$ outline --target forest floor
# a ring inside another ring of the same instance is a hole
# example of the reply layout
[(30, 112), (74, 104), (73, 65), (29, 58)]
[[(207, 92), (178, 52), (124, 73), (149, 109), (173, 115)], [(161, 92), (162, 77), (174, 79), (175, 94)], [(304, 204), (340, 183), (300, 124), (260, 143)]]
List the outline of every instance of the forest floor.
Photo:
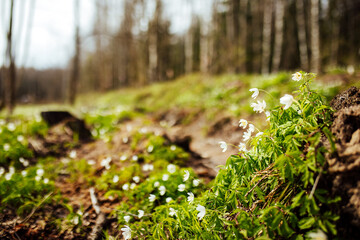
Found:
[[(34, 165), (38, 158), (54, 158), (51, 163), (54, 167), (57, 176), (54, 182), (57, 190), (44, 196), (44, 202), (49, 198), (60, 194), (67, 205), (71, 206), (71, 211), (76, 212), (81, 209), (82, 213), (82, 229), (72, 225), (67, 225), (62, 222), (69, 215), (69, 210), (62, 204), (62, 200), (43, 206), (39, 205), (35, 207), (25, 216), (19, 217), (14, 209), (5, 209), (0, 215), (0, 233), (1, 239), (98, 239), (104, 236), (103, 230), (107, 230), (109, 235), (115, 236), (119, 231), (119, 226), (116, 218), (112, 213), (123, 199), (105, 197), (105, 189), (96, 189), (95, 194), (101, 214), (97, 211), (91, 196), (88, 175), (74, 175), (61, 168), (70, 161), (79, 161), (83, 159), (91, 163), (93, 176), (101, 176), (104, 171), (103, 160), (109, 158), (120, 169), (129, 164), (121, 160), (121, 156), (139, 156), (149, 151), (147, 143), (144, 139), (137, 140), (136, 148), (131, 144), (135, 137), (134, 131), (145, 134), (149, 133), (155, 136), (161, 136), (165, 141), (165, 145), (179, 147), (189, 154), (189, 160), (181, 163), (183, 167), (190, 167), (206, 184), (215, 178), (220, 165), (225, 165), (226, 161), (229, 156), (238, 152), (237, 146), (244, 131), (239, 126), (239, 119), (244, 116), (250, 121), (265, 125), (264, 119), (257, 119), (249, 113), (238, 115), (229, 113), (225, 111), (212, 112), (210, 118), (206, 109), (192, 109), (181, 107), (170, 107), (130, 117), (126, 117), (119, 119), (109, 138), (76, 139), (82, 133), (72, 127), (67, 117), (50, 127), (44, 137), (29, 138), (29, 144), (34, 153), (34, 157), (31, 161)], [(350, 131), (351, 136), (339, 136), (339, 143), (356, 152), (346, 155), (354, 166), (351, 170), (358, 169), (359, 143), (356, 138), (360, 130), (359, 114), (350, 122), (353, 126)], [(325, 82), (347, 81), (345, 77), (323, 76)], [(351, 209), (360, 210), (359, 200), (352, 197)], [(226, 141), (230, 148), (224, 153), (219, 146), (219, 141)], [(333, 172), (344, 171), (344, 166), (333, 167)], [(348, 189), (358, 195), (353, 181)], [(345, 183), (348, 179), (342, 178), (342, 183), (338, 178), (333, 186)], [(337, 111), (347, 106), (338, 101)], [(342, 147), (342, 156), (347, 151)], [(142, 164), (142, 157), (137, 161)], [(81, 168), (80, 164), (73, 166)], [(358, 97), (356, 105), (360, 103)], [(75, 121), (82, 121), (74, 117)], [(219, 105), (226, 104), (221, 101)], [(86, 132), (91, 130), (81, 129)], [(230, 80), (229, 85), (234, 84)], [(142, 109), (134, 111), (142, 112)], [(359, 113), (358, 109), (354, 112)]]

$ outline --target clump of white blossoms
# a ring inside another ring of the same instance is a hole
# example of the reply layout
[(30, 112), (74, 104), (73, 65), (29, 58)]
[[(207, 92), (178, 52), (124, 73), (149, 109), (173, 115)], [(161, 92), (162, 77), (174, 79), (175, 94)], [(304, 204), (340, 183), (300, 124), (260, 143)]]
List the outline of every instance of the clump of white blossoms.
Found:
[(152, 194), (150, 194), (149, 199), (150, 202), (154, 202), (156, 200), (156, 196)]
[(289, 109), (292, 104), (294, 100), (293, 96), (288, 94), (285, 94), (284, 96), (280, 98), (280, 103), (285, 105), (284, 108), (284, 110)]
[(246, 144), (245, 143), (241, 143), (237, 146), (239, 147), (239, 151), (242, 152), (246, 152), (247, 151), (246, 146)]
[(194, 179), (193, 182), (193, 186), (197, 187), (200, 183), (200, 179)]
[(139, 183), (140, 181), (140, 177), (138, 176), (134, 176), (133, 179), (135, 183)]
[(302, 74), (299, 72), (295, 72), (297, 73), (292, 74), (292, 80), (296, 81), (300, 81), (302, 78)]
[(252, 96), (250, 96), (254, 99), (257, 99), (255, 98), (259, 95), (259, 91), (258, 88), (253, 88), (248, 90), (251, 92), (253, 92)]
[(169, 175), (167, 174), (163, 174), (162, 179), (163, 181), (167, 181), (169, 179)]
[(154, 187), (159, 187), (160, 186), (160, 182), (156, 181), (154, 184)]
[(166, 203), (168, 203), (172, 201), (173, 199), (171, 197), (167, 197), (166, 199)]
[(183, 171), (185, 172), (184, 177), (183, 175), (183, 180), (184, 182), (188, 180), (190, 176), (190, 174), (188, 170)]
[(224, 149), (222, 151), (222, 152), (226, 152), (228, 147), (226, 142), (222, 141), (220, 141), (219, 144), (220, 144), (220, 148)]
[(169, 215), (172, 216), (177, 215), (177, 211), (175, 209), (171, 208), (168, 209), (170, 210)]
[(144, 211), (142, 210), (138, 210), (138, 218), (141, 219), (144, 215)]
[(123, 235), (125, 240), (131, 239), (131, 230), (129, 226), (125, 225), (124, 226), (126, 227), (122, 228), (121, 229), (122, 233), (123, 231), (122, 235)]
[(113, 180), (112, 179), (113, 183), (117, 183), (119, 180), (119, 176), (118, 175), (114, 175)]
[(184, 185), (186, 184), (182, 184), (178, 185), (178, 191), (183, 192), (184, 191), (186, 186)]
[(197, 214), (198, 219), (200, 220), (205, 216), (206, 212), (206, 211), (205, 207), (199, 204), (199, 206), (198, 204), (196, 210), (200, 212)]
[(312, 232), (308, 234), (308, 237), (312, 240), (327, 240), (327, 237), (325, 233), (319, 229), (318, 228), (317, 232)]
[(247, 127), (248, 123), (248, 121), (244, 119), (240, 119), (239, 123), (239, 127), (242, 127), (244, 129)]
[(249, 131), (245, 132), (244, 131), (243, 137), (243, 141), (245, 141), (249, 140), (251, 136), (251, 132)]
[(154, 168), (152, 164), (149, 164), (147, 163), (143, 165), (142, 168), (143, 171), (153, 171)]
[(251, 103), (251, 105), (250, 105), (253, 109), (256, 112), (261, 113), (265, 111), (266, 106), (266, 102), (263, 100), (262, 102), (258, 100), (257, 103)]
[(130, 184), (126, 183), (122, 186), (122, 188), (124, 191), (128, 191), (129, 189), (129, 185)]
[(162, 186), (159, 187), (160, 194), (161, 196), (165, 195), (166, 191), (166, 187), (162, 185)]
[(24, 167), (28, 167), (29, 165), (29, 161), (21, 157), (19, 158), (19, 162), (23, 164)]
[(125, 222), (129, 223), (128, 222), (130, 221), (131, 217), (127, 215), (125, 216), (124, 217)]
[(194, 200), (194, 194), (191, 192), (186, 193), (188, 194), (187, 201), (191, 204)]
[(69, 155), (70, 158), (75, 159), (77, 157), (77, 153), (76, 150), (72, 150)]
[(108, 158), (103, 159), (100, 164), (103, 168), (104, 166), (106, 170), (109, 170), (110, 168), (110, 163), (112, 160), (112, 158), (110, 157), (106, 157)]
[(173, 164), (169, 164), (167, 167), (167, 171), (171, 174), (175, 173), (176, 171), (176, 166)]

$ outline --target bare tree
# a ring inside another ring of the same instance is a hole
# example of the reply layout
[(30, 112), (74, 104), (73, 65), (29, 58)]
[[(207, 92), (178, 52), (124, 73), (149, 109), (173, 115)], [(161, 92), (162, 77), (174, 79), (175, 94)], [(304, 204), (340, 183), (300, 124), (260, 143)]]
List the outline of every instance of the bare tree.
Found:
[(272, 71), (274, 72), (278, 72), (280, 67), (281, 57), (283, 44), (284, 30), (284, 20), (285, 4), (285, 0), (275, 0), (275, 33), (274, 46), (274, 50), (272, 66)]
[(10, 14), (9, 27), (7, 35), (7, 39), (6, 60), (5, 58), (6, 64), (5, 64), (8, 68), (8, 70), (5, 79), (5, 105), (7, 106), (8, 110), (8, 114), (11, 115), (14, 109), (15, 105), (15, 97), (16, 75), (16, 69), (12, 46), (12, 40), (13, 20), (14, 0), (11, 0), (10, 10)]
[(321, 65), (320, 46), (320, 41), (319, 20), (319, 0), (311, 0), (311, 68), (311, 72), (320, 73), (321, 71)]
[(79, 79), (80, 53), (80, 35), (79, 30), (80, 32), (79, 15), (79, 8), (80, 0), (75, 0), (74, 3), (74, 10), (75, 30), (75, 54), (73, 58), (73, 62), (72, 71), (69, 87), (69, 102), (74, 105), (77, 92), (77, 87)]
[(262, 50), (262, 62), (261, 73), (263, 74), (267, 74), (271, 71), (269, 71), (270, 65), (271, 45), (271, 38), (272, 20), (272, 16), (273, 0), (265, 0), (265, 3), (266, 9), (264, 9), (263, 31)]
[(308, 52), (308, 48), (306, 34), (306, 28), (304, 10), (304, 4), (303, 0), (297, 0), (296, 3), (296, 18), (298, 30), (297, 32), (298, 34), (299, 47), (301, 68), (306, 71), (308, 71), (309, 67)]

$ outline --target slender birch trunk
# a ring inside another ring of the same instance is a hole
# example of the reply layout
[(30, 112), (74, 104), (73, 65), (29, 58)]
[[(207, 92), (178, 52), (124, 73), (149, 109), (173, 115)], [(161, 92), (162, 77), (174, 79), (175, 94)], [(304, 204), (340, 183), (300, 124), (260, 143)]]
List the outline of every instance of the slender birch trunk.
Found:
[(319, 21), (319, 0), (311, 0), (311, 68), (311, 72), (320, 73), (321, 71), (321, 65), (320, 46), (320, 42)]
[(284, 22), (285, 4), (286, 4), (285, 0), (276, 0), (275, 5), (275, 31), (274, 48), (274, 52), (272, 66), (272, 71), (274, 72), (278, 72), (280, 67), (283, 43), (284, 29)]
[(299, 50), (300, 54), (300, 61), (302, 70), (306, 71), (310, 70), (309, 69), (308, 48), (306, 34), (306, 29), (304, 9), (304, 5), (303, 0), (297, 0), (296, 3), (296, 9), (297, 13), (296, 14), (296, 18), (298, 29)]
[(271, 30), (272, 16), (272, 12), (273, 0), (265, 0), (264, 16), (263, 23), (263, 30), (262, 51), (262, 62), (261, 73), (264, 74), (269, 74), (270, 61), (271, 49)]

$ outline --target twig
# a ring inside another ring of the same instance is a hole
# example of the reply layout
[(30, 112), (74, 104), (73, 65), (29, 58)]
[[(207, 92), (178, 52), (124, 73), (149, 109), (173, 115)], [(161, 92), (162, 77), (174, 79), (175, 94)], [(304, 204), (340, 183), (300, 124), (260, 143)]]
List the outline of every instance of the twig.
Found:
[(246, 193), (244, 197), (248, 197), (246, 196), (253, 191), (255, 187), (259, 185), (262, 180), (268, 176), (266, 175), (264, 175), (250, 190)]
[(20, 223), (24, 223), (28, 221), (36, 211), (37, 210), (38, 210), (43, 203), (55, 192), (51, 192), (45, 196), (39, 204), (38, 203), (36, 207), (32, 209), (31, 213), (24, 219), (21, 221), (20, 222)]
[(101, 210), (96, 197), (95, 195), (95, 191), (94, 187), (89, 189), (92, 205), (95, 211), (98, 216), (96, 220), (95, 225), (88, 237), (88, 240), (95, 240), (100, 238), (100, 233), (101, 233), (103, 229), (103, 225), (104, 225), (106, 221), (106, 217), (105, 215)]
[(309, 198), (310, 199), (312, 198), (314, 194), (319, 181), (322, 174), (323, 167), (322, 169), (321, 167), (320, 172), (316, 179), (312, 189), (310, 193)]

